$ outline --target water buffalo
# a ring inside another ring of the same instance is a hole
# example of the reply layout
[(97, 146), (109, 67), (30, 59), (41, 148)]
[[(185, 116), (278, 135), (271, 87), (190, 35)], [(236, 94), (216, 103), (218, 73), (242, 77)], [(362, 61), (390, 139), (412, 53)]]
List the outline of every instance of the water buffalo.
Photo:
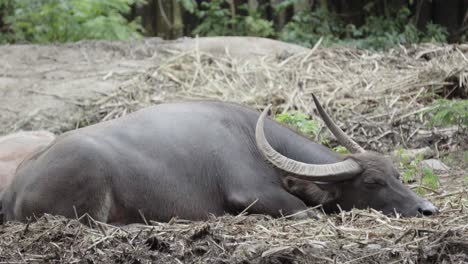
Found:
[(16, 220), (23, 221), (30, 217), (48, 213), (72, 218), (85, 213), (102, 222), (125, 224), (142, 222), (142, 218), (165, 222), (174, 217), (192, 220), (203, 220), (211, 215), (236, 214), (242, 211), (276, 217), (294, 214), (296, 218), (308, 217), (307, 207), (322, 204), (326, 212), (334, 212), (339, 205), (343, 210), (371, 207), (389, 214), (396, 211), (406, 216), (435, 214), (437, 207), (421, 198), (400, 182), (398, 174), (391, 161), (376, 153), (366, 152), (342, 132), (330, 119), (314, 97), (318, 110), (329, 128), (342, 143), (357, 154), (342, 156), (319, 144), (268, 118), (269, 106), (260, 114), (256, 111), (236, 104), (210, 101), (203, 101), (162, 104), (140, 110), (126, 116), (62, 134), (54, 143), (22, 163), (13, 182), (3, 197), (4, 221)]
[(35, 131), (22, 131), (10, 134), (0, 137), (0, 198), (2, 192), (11, 183), (18, 165), (28, 156), (37, 150), (46, 146), (52, 142), (55, 138), (54, 134), (50, 132), (42, 130)]

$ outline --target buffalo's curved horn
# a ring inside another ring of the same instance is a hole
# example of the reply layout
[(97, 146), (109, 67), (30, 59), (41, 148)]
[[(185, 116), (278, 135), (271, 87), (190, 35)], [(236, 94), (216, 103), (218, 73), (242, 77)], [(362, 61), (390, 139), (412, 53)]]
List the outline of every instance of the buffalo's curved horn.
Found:
[(312, 96), (318, 111), (321, 117), (325, 123), (327, 127), (333, 134), (337, 139), (340, 144), (344, 146), (348, 149), (353, 153), (362, 153), (366, 152), (360, 145), (353, 140), (340, 129), (324, 110), (318, 100), (313, 93)]
[(264, 109), (257, 122), (256, 129), (256, 143), (259, 150), (265, 158), (278, 168), (291, 173), (296, 177), (307, 180), (320, 181), (341, 181), (353, 178), (354, 176), (362, 171), (361, 167), (358, 163), (351, 159), (346, 159), (346, 160), (331, 164), (308, 164), (285, 157), (271, 146), (267, 140), (264, 131), (264, 122), (271, 105), (270, 105)]

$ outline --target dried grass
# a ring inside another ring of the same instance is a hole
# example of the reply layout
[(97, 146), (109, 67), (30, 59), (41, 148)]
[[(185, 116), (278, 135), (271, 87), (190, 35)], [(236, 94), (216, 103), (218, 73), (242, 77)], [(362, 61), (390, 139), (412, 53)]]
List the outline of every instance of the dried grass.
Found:
[(462, 263), (468, 262), (468, 197), (467, 190), (432, 197), (433, 201), (442, 209), (438, 217), (422, 218), (391, 218), (373, 210), (355, 210), (335, 215), (322, 215), (320, 220), (291, 221), (286, 218), (276, 219), (259, 215), (246, 216), (242, 215), (213, 218), (205, 222), (191, 222), (174, 219), (168, 223), (150, 222), (150, 225), (133, 225), (117, 227), (97, 222), (87, 216), (81, 218), (83, 224), (76, 220), (47, 215), (29, 224), (10, 223), (0, 228), (0, 263), (24, 262), (95, 263), (256, 263)]
[(468, 48), (453, 46), (444, 46), (422, 45), (409, 50), (402, 48), (382, 53), (344, 48), (314, 49), (306, 53), (290, 54), (246, 60), (240, 60), (229, 56), (228, 50), (225, 56), (215, 56), (195, 50), (188, 52), (167, 51), (172, 55), (163, 63), (131, 77), (113, 94), (99, 96), (93, 101), (84, 103), (85, 107), (84, 119), (79, 120), (79, 126), (115, 118), (144, 107), (160, 103), (180, 100), (211, 99), (234, 102), (260, 109), (270, 103), (274, 104), (277, 111), (299, 110), (314, 116), (310, 93), (315, 93), (333, 114), (345, 131), (368, 149), (389, 150), (400, 145), (409, 148), (426, 146), (429, 141), (452, 138), (457, 129), (433, 130), (428, 129), (421, 115), (437, 95), (468, 97)]

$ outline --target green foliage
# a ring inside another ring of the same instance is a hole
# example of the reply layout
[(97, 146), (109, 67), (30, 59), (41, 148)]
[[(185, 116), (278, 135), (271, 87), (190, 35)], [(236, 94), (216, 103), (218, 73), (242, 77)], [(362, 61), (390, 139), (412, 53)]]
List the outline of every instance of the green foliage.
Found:
[(103, 0), (99, 1), (89, 0), (11, 0), (9, 8), (12, 12), (4, 18), (4, 22), (9, 26), (11, 32), (8, 37), (8, 41), (26, 41), (36, 43), (59, 42), (75, 41), (83, 39), (128, 39), (140, 37), (141, 27), (137, 21), (129, 22), (121, 15), (130, 12), (130, 6), (137, 2), (143, 2), (140, 0)]
[[(379, 50), (386, 49), (399, 44), (408, 44), (431, 41), (436, 42), (445, 42), (448, 34), (447, 30), (441, 26), (434, 24), (428, 24), (426, 32), (419, 31), (411, 20), (410, 15), (410, 11), (406, 6), (396, 12), (394, 18), (390, 19), (383, 16), (377, 16), (371, 15), (367, 17), (364, 25), (357, 29), (352, 25), (347, 27), (348, 32), (347, 33), (348, 38), (345, 42), (347, 41), (357, 47), (362, 48), (369, 48)], [(349, 38), (355, 39), (351, 41)]]
[(419, 158), (419, 157), (414, 160), (407, 163), (403, 162), (400, 163), (404, 170), (403, 175), (403, 182), (406, 183), (414, 182), (416, 180), (417, 174), (419, 170), (418, 165), (422, 159)]
[(258, 12), (250, 12), (250, 16), (240, 17), (240, 25), (243, 25), (243, 29), (240, 29), (244, 31), (246, 35), (250, 36), (254, 36), (265, 37), (272, 36), (276, 33), (275, 32), (273, 28), (273, 23), (262, 18), (260, 13)]
[(434, 173), (432, 169), (428, 167), (423, 167), (422, 170), (422, 185), (426, 186), (432, 189), (437, 189), (439, 185), (439, 180), (438, 176)]
[(400, 148), (396, 150), (396, 151), (399, 158), (400, 167), (403, 168), (403, 179), (402, 179), (404, 183), (409, 183), (415, 181), (418, 169), (418, 165), (423, 159), (423, 155), (421, 154), (417, 156), (413, 161), (412, 157), (406, 153), (404, 148)]
[[(280, 31), (276, 32), (271, 18), (267, 18), (267, 10), (273, 10), (273, 15), (277, 16), (286, 9), (290, 9), (301, 0), (285, 0), (272, 6), (269, 1), (260, 1), (260, 7), (251, 10), (245, 2), (237, 2), (235, 10), (231, 10), (230, 0), (220, 0), (204, 1), (199, 4), (194, 0), (177, 0), (183, 9), (199, 18), (199, 25), (192, 31), (192, 35), (209, 36), (255, 36), (276, 38), (308, 47), (312, 47), (322, 37), (322, 45), (341, 44), (362, 48), (381, 50), (400, 44), (409, 44), (421, 42), (446, 42), (448, 34), (446, 28), (429, 22), (424, 30), (418, 30), (412, 21), (410, 10), (405, 5), (389, 3), (385, 11), (386, 16), (376, 15), (375, 9), (380, 5), (375, 1), (369, 1), (363, 8), (367, 15), (363, 26), (345, 25), (341, 18), (320, 4), (312, 11), (296, 13)], [(130, 6), (136, 3), (141, 3), (146, 0), (0, 0), (0, 17), (3, 23), (0, 33), (0, 42), (31, 42), (38, 43), (76, 41), (83, 39), (124, 39), (139, 38), (143, 29), (138, 20), (129, 22), (122, 15), (130, 11)]]
[(274, 6), (273, 7), (274, 11), (277, 12), (277, 13), (286, 9), (293, 6), (295, 4), (304, 0), (284, 0)]
[[(296, 129), (303, 134), (307, 136), (311, 136), (314, 140), (318, 140), (320, 130), (320, 126), (318, 122), (312, 119), (307, 115), (303, 113), (295, 111), (297, 112), (288, 112), (279, 114), (275, 117), (277, 121), (283, 123)], [(332, 148), (332, 150), (338, 153), (345, 154), (351, 153), (343, 146), (339, 145)], [(330, 146), (328, 139), (321, 139), (320, 143), (325, 145)]]
[(231, 28), (231, 24), (233, 23), (232, 19), (230, 15), (230, 10), (226, 7), (223, 6), (226, 0), (214, 0), (209, 2), (202, 2), (200, 10), (195, 10), (195, 13), (201, 20), (200, 24), (196, 27), (192, 33), (196, 35), (205, 36), (221, 36), (228, 35), (232, 32)]
[(447, 37), (449, 34), (446, 28), (440, 25), (431, 23), (426, 24), (426, 33), (421, 36), (421, 42), (438, 42), (440, 43), (447, 42)]
[[(434, 173), (432, 169), (427, 167), (422, 167), (420, 163), (424, 158), (422, 152), (415, 157), (409, 156), (403, 147), (396, 150), (399, 159), (400, 167), (403, 171), (402, 179), (404, 183), (409, 183), (417, 181), (419, 179), (421, 186), (436, 190), (439, 186), (439, 180), (438, 176)], [(425, 194), (425, 189), (420, 187), (416, 187), (415, 191), (420, 194)]]
[[(365, 25), (358, 27), (352, 24), (344, 25), (342, 21), (335, 15), (327, 11), (327, 9), (320, 7), (311, 12), (304, 12), (294, 15), (292, 19), (278, 35), (281, 40), (298, 44), (308, 47), (312, 47), (323, 36), (323, 45), (327, 46), (331, 44), (336, 43), (361, 48), (380, 50), (386, 49), (399, 44), (409, 44), (423, 42), (446, 42), (448, 33), (446, 29), (440, 25), (429, 23), (426, 28), (425, 32), (417, 29), (415, 25), (411, 22), (410, 11), (407, 6), (395, 11), (390, 10), (391, 18), (382, 16), (370, 15), (366, 17)], [(276, 7), (276, 12), (280, 11), (292, 5), (296, 0), (285, 1)]]
[(178, 1), (185, 10), (192, 14), (197, 10), (197, 2), (194, 0), (178, 0)]
[(337, 18), (326, 10), (327, 9), (319, 8), (312, 12), (303, 12), (296, 14), (280, 33), (279, 38), (283, 41), (295, 43), (307, 47), (311, 47), (323, 36), (323, 44), (328, 45), (339, 40), (339, 36), (341, 35), (343, 26)]
[[(229, 8), (226, 0), (214, 0), (207, 2), (202, 2), (199, 9), (194, 9), (193, 13), (200, 19), (200, 24), (196, 27), (192, 33), (195, 35), (206, 36), (223, 36), (230, 35), (251, 36), (268, 37), (274, 35), (273, 23), (272, 22), (262, 18), (262, 13), (259, 11), (249, 10), (248, 5), (244, 4), (238, 6), (238, 11), (234, 15)], [(184, 5), (186, 9), (188, 8)]]
[(335, 147), (334, 146), (333, 151), (334, 151), (338, 153), (345, 154), (350, 154), (350, 151), (345, 147), (341, 145), (339, 145)]
[(464, 129), (468, 128), (468, 100), (461, 100), (457, 101), (455, 100), (439, 99), (433, 104), (427, 112), (432, 114), (430, 122), (430, 126), (451, 126), (456, 125), (460, 127), (458, 128)]
[(317, 121), (313, 120), (310, 119), (309, 116), (303, 113), (297, 112), (288, 112), (284, 113), (281, 113), (276, 116), (276, 120), (290, 126), (294, 127), (304, 134), (313, 136), (315, 138), (317, 137), (320, 130), (320, 127)]

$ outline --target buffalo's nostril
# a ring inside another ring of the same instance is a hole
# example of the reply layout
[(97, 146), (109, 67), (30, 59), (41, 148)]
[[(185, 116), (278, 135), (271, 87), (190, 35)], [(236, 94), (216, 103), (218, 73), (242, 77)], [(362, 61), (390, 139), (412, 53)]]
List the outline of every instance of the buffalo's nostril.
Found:
[(418, 212), (423, 215), (426, 216), (430, 216), (435, 214), (438, 213), (438, 208), (433, 205), (433, 204), (428, 201), (424, 201), (418, 208)]
[(421, 208), (420, 209), (419, 207), (418, 212), (425, 216), (430, 216), (435, 213), (434, 211), (430, 210), (425, 210)]

